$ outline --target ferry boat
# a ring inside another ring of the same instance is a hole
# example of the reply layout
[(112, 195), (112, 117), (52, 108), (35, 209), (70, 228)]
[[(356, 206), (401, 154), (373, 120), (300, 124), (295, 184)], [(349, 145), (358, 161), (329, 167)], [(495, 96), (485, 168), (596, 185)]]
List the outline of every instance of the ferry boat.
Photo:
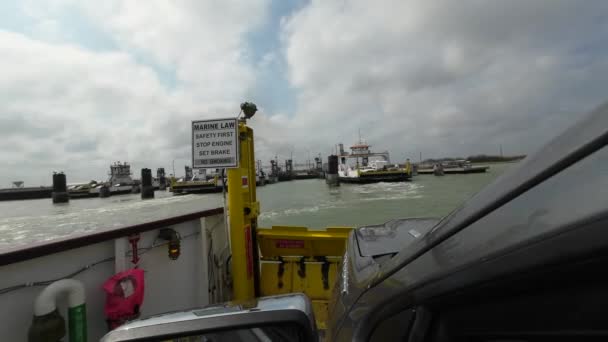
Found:
[(411, 170), (390, 164), (390, 159), (388, 151), (377, 153), (370, 151), (370, 145), (360, 140), (357, 144), (351, 146), (351, 153), (345, 152), (342, 144), (340, 144), (340, 148), (338, 172), (338, 177), (341, 182), (354, 183), (395, 182), (407, 181), (411, 180)]
[(137, 193), (140, 191), (140, 184), (131, 177), (130, 165), (126, 162), (122, 163), (118, 161), (110, 165), (109, 179), (105, 182), (98, 182), (93, 180), (87, 183), (75, 184), (68, 186), (68, 193), (70, 197), (75, 199), (79, 198), (102, 197), (106, 197), (114, 195)]
[(96, 193), (104, 197), (114, 195), (138, 193), (140, 189), (140, 185), (132, 179), (130, 169), (131, 165), (126, 162), (117, 161), (110, 166), (109, 180), (105, 184), (93, 188), (90, 192)]

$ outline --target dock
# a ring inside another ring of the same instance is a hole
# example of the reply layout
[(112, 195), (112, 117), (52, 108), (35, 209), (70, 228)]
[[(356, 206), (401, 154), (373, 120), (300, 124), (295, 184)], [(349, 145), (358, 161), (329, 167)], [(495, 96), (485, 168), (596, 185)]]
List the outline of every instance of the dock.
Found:
[[(463, 174), (482, 173), (486, 172), (489, 168), (489, 166), (470, 166), (472, 167), (462, 168), (443, 168), (444, 174)], [(430, 169), (426, 168), (428, 169), (418, 169), (417, 172), (419, 174), (434, 174), (434, 170), (432, 168)]]
[(0, 201), (15, 200), (40, 199), (45, 198), (51, 198), (53, 187), (39, 186), (41, 187), (30, 187), (10, 188), (0, 189)]

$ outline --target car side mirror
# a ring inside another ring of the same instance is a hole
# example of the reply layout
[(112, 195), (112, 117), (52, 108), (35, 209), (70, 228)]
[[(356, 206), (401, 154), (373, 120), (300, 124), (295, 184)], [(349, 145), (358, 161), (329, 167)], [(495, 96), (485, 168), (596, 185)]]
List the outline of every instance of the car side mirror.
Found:
[(310, 300), (303, 294), (284, 295), (259, 298), (247, 303), (229, 303), (209, 306), (204, 308), (185, 311), (168, 313), (133, 321), (121, 326), (105, 335), (100, 341), (105, 342), (132, 341), (261, 341), (318, 341), (314, 317)]

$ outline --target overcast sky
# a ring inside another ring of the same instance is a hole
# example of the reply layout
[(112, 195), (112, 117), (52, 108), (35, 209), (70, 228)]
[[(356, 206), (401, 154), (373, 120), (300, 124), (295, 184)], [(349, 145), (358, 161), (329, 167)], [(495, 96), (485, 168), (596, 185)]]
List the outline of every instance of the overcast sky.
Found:
[(505, 154), (529, 153), (608, 98), (608, 1), (533, 0), (485, 1), (327, 1), (160, 1), (4, 0), (0, 4), (0, 187), (9, 186), (12, 180), (24, 180), (27, 185), (49, 184), (53, 170), (64, 170), (69, 182), (106, 178), (111, 161), (130, 161), (136, 175), (142, 167), (171, 169), (173, 159), (179, 175), (190, 161), (190, 120), (237, 115), (241, 101), (254, 101), (261, 110), (251, 122), (256, 132), (257, 157), (265, 162), (277, 153), (281, 159), (293, 153), (300, 162), (320, 152), (326, 157), (336, 143), (353, 144), (358, 138), (358, 129), (374, 150), (389, 150), (394, 163), (409, 158), (471, 155), (481, 153), (498, 154), (501, 144)]

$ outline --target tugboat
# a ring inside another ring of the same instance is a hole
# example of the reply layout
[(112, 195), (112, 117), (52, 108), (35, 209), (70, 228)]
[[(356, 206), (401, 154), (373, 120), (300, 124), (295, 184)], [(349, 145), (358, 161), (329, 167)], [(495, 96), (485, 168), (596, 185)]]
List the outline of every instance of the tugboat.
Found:
[(359, 139), (359, 142), (351, 147), (351, 153), (345, 152), (343, 144), (339, 144), (340, 148), (338, 175), (340, 182), (355, 183), (392, 182), (411, 181), (411, 169), (401, 168), (397, 165), (391, 165), (388, 152), (375, 153), (370, 151), (370, 145)]

